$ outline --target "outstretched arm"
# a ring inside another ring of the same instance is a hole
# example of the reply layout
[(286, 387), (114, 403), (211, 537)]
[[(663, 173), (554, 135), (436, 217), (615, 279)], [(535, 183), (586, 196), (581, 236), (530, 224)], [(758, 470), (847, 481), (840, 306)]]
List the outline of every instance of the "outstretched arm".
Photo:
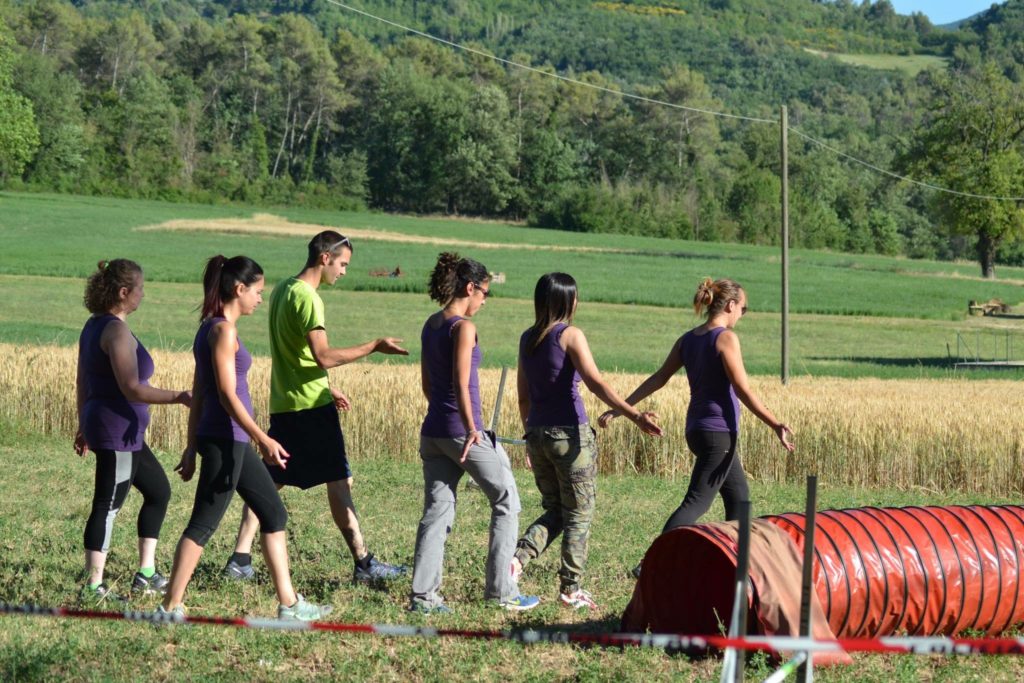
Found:
[(653, 413), (641, 413), (620, 397), (602, 378), (594, 360), (584, 333), (576, 327), (570, 326), (563, 331), (562, 340), (567, 354), (569, 355), (587, 388), (605, 403), (618, 413), (626, 416), (637, 425), (637, 427), (646, 433), (659, 436), (663, 434), (656, 422), (657, 416)]
[[(682, 366), (680, 351), (682, 336), (675, 343), (660, 368), (646, 379), (625, 399), (626, 403), (632, 406), (664, 387), (672, 377)], [(600, 427), (606, 427), (609, 422), (620, 414), (618, 410), (614, 409), (605, 412), (599, 418)]]
[(307, 333), (307, 342), (311, 352), (318, 365), (326, 370), (353, 362), (374, 353), (379, 353), (393, 355), (408, 355), (408, 351), (400, 346), (402, 340), (390, 337), (379, 338), (355, 346), (344, 348), (333, 348), (329, 346), (326, 330), (319, 327), (311, 330)]
[(739, 400), (757, 417), (774, 431), (785, 448), (790, 451), (794, 451), (794, 445), (787, 438), (787, 433), (792, 434), (792, 430), (784, 424), (778, 421), (774, 415), (759, 399), (750, 388), (742, 357), (738, 336), (731, 330), (726, 330), (721, 333), (716, 341), (716, 347), (720, 353), (725, 371)]

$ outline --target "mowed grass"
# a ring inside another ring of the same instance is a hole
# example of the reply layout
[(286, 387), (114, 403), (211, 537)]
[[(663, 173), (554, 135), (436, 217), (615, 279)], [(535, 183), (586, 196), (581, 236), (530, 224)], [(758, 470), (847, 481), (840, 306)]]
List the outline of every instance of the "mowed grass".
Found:
[[(697, 322), (688, 306), (696, 282), (705, 275), (733, 277), (747, 287), (751, 311), (740, 326), (748, 368), (754, 374), (778, 374), (780, 360), (778, 251), (774, 248), (607, 235), (583, 235), (487, 222), (289, 209), (274, 212), (298, 222), (509, 245), (505, 248), (459, 249), (507, 276), (507, 283), (494, 285), (495, 296), (478, 319), (487, 365), (514, 364), (518, 334), (532, 321), (532, 289), (538, 275), (555, 269), (572, 273), (579, 281), (581, 301), (578, 323), (587, 331), (601, 367), (641, 372), (656, 368), (677, 336)], [(147, 273), (147, 299), (131, 323), (148, 346), (181, 350), (191, 343), (203, 261), (214, 253), (251, 255), (264, 266), (269, 285), (296, 272), (305, 258), (303, 237), (135, 230), (174, 219), (249, 217), (255, 212), (250, 207), (197, 205), (87, 197), (0, 193), (0, 235), (6, 248), (0, 261), (0, 341), (75, 344), (85, 313), (80, 301), (84, 280), (99, 259), (125, 255), (142, 263)], [(957, 331), (962, 333), (983, 359), (1005, 358), (1007, 333), (1013, 337), (1014, 320), (966, 317), (967, 300), (1000, 297), (1011, 305), (1018, 302), (1024, 269), (1000, 268), (1001, 281), (987, 282), (973, 276), (975, 264), (946, 263), (794, 250), (791, 295), (791, 373), (816, 376), (943, 377), (951, 375), (947, 346), (955, 355)], [(322, 292), (328, 308), (328, 330), (334, 343), (351, 344), (384, 334), (406, 338), (415, 359), (421, 323), (434, 308), (425, 293), (427, 277), (441, 246), (366, 239), (358, 241), (348, 276)], [(247, 342), (258, 354), (267, 351), (263, 312), (242, 324)], [(400, 265), (403, 278), (371, 278), (369, 270)], [(573, 251), (565, 248), (619, 249), (625, 252)], [(559, 251), (532, 248), (542, 245), (558, 246)], [(1024, 355), (1024, 339), (1015, 345)]]
[[(730, 277), (745, 284), (753, 310), (777, 313), (780, 308), (780, 272), (778, 248), (606, 235), (578, 234), (489, 223), (289, 209), (274, 212), (291, 220), (328, 226), (378, 229), (425, 236), (508, 244), (508, 249), (459, 249), (485, 263), (492, 271), (506, 273), (508, 281), (497, 288), (502, 296), (530, 299), (537, 276), (555, 269), (573, 273), (586, 300), (677, 307), (688, 305), (698, 280), (703, 276)], [(227, 235), (210, 232), (138, 231), (133, 229), (179, 218), (251, 217), (255, 209), (85, 197), (0, 193), (0, 236), (6, 244), (0, 272), (85, 278), (99, 259), (125, 255), (142, 263), (152, 281), (198, 282), (204, 259), (215, 253), (245, 253), (260, 261), (272, 281), (296, 272), (305, 258), (305, 238)], [(987, 282), (976, 277), (976, 264), (929, 263), (892, 258), (792, 250), (791, 305), (792, 312), (942, 319), (964, 315), (968, 300), (999, 297), (1011, 304), (1019, 303), (1024, 269), (1000, 268), (1001, 281)], [(379, 240), (358, 240), (346, 289), (424, 292), (439, 246)], [(620, 252), (522, 250), (520, 244), (616, 249)], [(369, 277), (370, 269), (400, 265), (407, 276), (397, 279)]]
[[(315, 679), (376, 680), (718, 680), (719, 659), (692, 660), (650, 649), (624, 649), (446, 639), (389, 638), (348, 634), (266, 632), (220, 627), (157, 627), (119, 622), (0, 616), (0, 680), (311, 680)], [(352, 566), (329, 516), (322, 489), (283, 493), (290, 514), (289, 541), (295, 586), (309, 597), (335, 606), (330, 622), (424, 625), (458, 629), (561, 628), (592, 633), (614, 631), (634, 588), (625, 571), (639, 558), (681, 496), (683, 482), (638, 476), (601, 477), (586, 582), (601, 606), (593, 615), (567, 611), (557, 604), (557, 550), (551, 550), (528, 568), (521, 585), (524, 591), (542, 596), (543, 604), (532, 612), (514, 616), (481, 603), (489, 509), (479, 492), (460, 488), (458, 515), (447, 546), (444, 592), (455, 613), (449, 617), (425, 617), (405, 612), (410, 579), (405, 578), (384, 592), (350, 584)], [(10, 422), (0, 425), (0, 491), (0, 601), (46, 605), (74, 605), (81, 565), (81, 536), (92, 490), (93, 462), (76, 457), (65, 440), (43, 439)], [(357, 504), (370, 549), (391, 561), (410, 563), (422, 500), (421, 471), (417, 465), (354, 455)], [(185, 600), (192, 615), (270, 617), (276, 613), (276, 600), (261, 559), (257, 558), (258, 585), (237, 585), (218, 576), (229, 551), (241, 504), (236, 499), (207, 549)], [(932, 658), (857, 656), (853, 667), (815, 671), (821, 681), (1020, 680), (1024, 670), (1020, 658)], [(994, 499), (832, 487), (824, 482), (820, 492), (821, 507), (999, 502)], [(141, 497), (133, 490), (115, 525), (106, 579), (118, 589), (126, 588), (135, 569), (134, 520)], [(157, 555), (159, 568), (168, 571), (174, 545), (187, 520), (195, 488), (172, 477), (172, 499)], [(802, 510), (802, 485), (752, 485), (755, 515)], [(521, 529), (539, 512), (539, 498), (528, 471), (516, 470), (522, 500)], [(748, 665), (748, 680), (762, 680), (771, 670), (762, 656)], [(133, 609), (156, 609), (156, 597), (134, 600)], [(177, 454), (157, 453), (168, 470), (177, 460)], [(706, 519), (721, 520), (723, 511), (717, 503)]]

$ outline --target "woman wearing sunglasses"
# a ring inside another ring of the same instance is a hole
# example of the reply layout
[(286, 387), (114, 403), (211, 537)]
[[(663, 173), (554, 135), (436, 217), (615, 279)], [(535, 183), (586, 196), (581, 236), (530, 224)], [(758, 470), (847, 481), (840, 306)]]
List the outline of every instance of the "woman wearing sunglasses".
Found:
[(449, 613), (440, 592), (445, 543), (455, 517), (457, 485), (467, 472), (486, 495), (492, 508), (485, 579), (485, 599), (494, 601), (507, 610), (520, 611), (536, 608), (539, 598), (519, 594), (517, 583), (510, 570), (516, 542), (520, 501), (509, 458), (492, 432), (483, 432), (478, 370), (482, 354), (472, 318), (485, 304), (490, 292), (490, 274), (481, 263), (449, 252), (440, 254), (430, 277), (428, 294), (442, 308), (428, 318), (421, 332), (421, 383), (429, 407), (421, 428), (420, 447), (424, 479), (424, 508), (417, 532), (410, 610), (428, 613)]
[[(749, 385), (738, 338), (733, 329), (747, 310), (747, 296), (742, 287), (732, 280), (707, 278), (700, 283), (693, 300), (695, 314), (706, 316), (705, 322), (689, 331), (676, 341), (662, 366), (626, 398), (627, 403), (634, 405), (663, 387), (679, 369), (685, 368), (691, 393), (686, 422), (686, 441), (696, 458), (685, 498), (665, 523), (662, 533), (681, 526), (695, 523), (710, 507), (716, 494), (721, 494), (725, 506), (726, 520), (738, 520), (740, 503), (749, 499), (748, 484), (737, 450), (741, 402), (758, 418), (775, 432), (784, 448), (793, 452), (794, 446), (787, 436), (793, 432), (762, 404)], [(604, 427), (620, 413), (610, 409), (599, 417), (599, 426)], [(633, 573), (639, 576), (639, 565)]]

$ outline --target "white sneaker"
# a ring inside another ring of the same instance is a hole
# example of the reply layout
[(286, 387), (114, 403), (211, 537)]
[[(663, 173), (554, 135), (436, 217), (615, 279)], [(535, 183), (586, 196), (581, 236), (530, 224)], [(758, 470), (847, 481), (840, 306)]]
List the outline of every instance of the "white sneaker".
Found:
[(597, 606), (590, 593), (581, 589), (579, 589), (569, 594), (561, 593), (559, 598), (564, 605), (577, 609), (596, 609)]

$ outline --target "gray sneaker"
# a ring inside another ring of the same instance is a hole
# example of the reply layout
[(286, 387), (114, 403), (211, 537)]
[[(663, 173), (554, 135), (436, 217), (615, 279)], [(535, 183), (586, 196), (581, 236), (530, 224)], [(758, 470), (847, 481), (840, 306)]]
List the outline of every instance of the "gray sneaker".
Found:
[(223, 575), (229, 579), (241, 581), (247, 581), (255, 579), (256, 573), (251, 564), (247, 565), (242, 565), (238, 563), (233, 559), (229, 559), (223, 571)]
[(446, 605), (442, 603), (436, 605), (432, 605), (419, 601), (413, 601), (408, 609), (411, 612), (424, 614), (443, 615), (453, 614), (453, 610)]
[(104, 603), (110, 603), (116, 605), (128, 601), (125, 597), (111, 590), (104, 582), (94, 588), (86, 585), (80, 590), (78, 598), (80, 603), (85, 604), (100, 605)]
[(278, 612), (278, 619), (289, 621), (315, 621), (329, 614), (334, 609), (329, 605), (319, 605), (307, 602), (301, 594), (297, 594), (297, 600), (295, 604), (291, 606), (279, 605)]
[(168, 611), (161, 604), (159, 604), (155, 613), (157, 616), (159, 621), (174, 622), (183, 622), (185, 619), (185, 615), (184, 606), (180, 604)]
[(369, 555), (368, 568), (364, 569), (357, 564), (354, 571), (353, 582), (372, 583), (385, 582), (393, 580), (405, 575), (408, 571), (406, 566), (400, 565), (393, 565), (379, 561), (373, 555)]
[(154, 593), (163, 594), (165, 593), (169, 582), (167, 578), (157, 572), (148, 578), (139, 572), (135, 572), (131, 586), (131, 592), (145, 595)]

